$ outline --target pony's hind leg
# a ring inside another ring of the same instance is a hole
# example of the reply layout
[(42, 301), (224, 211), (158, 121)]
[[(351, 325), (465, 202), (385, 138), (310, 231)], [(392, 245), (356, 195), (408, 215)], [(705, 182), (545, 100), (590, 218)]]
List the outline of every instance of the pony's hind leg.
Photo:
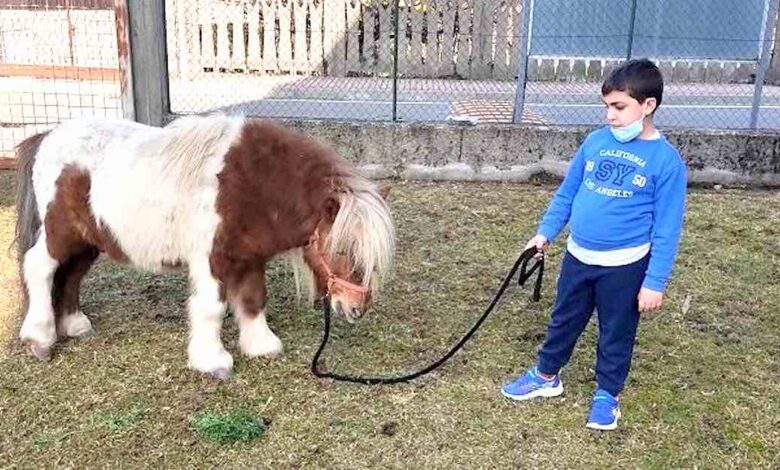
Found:
[(58, 268), (55, 275), (53, 300), (56, 318), (56, 330), (59, 337), (83, 337), (91, 335), (94, 331), (89, 320), (80, 309), (79, 297), (81, 282), (99, 255), (99, 251), (90, 245), (72, 256)]
[(208, 260), (190, 263), (190, 274), (193, 285), (193, 293), (189, 300), (188, 307), (191, 327), (188, 351), (188, 363), (190, 368), (209, 374), (219, 379), (226, 379), (230, 377), (233, 361), (232, 356), (225, 350), (220, 337), (222, 321), (226, 310), (219, 283), (212, 275)]
[(20, 331), (20, 339), (29, 345), (33, 353), (38, 359), (45, 361), (50, 360), (50, 351), (57, 339), (55, 323), (55, 315), (52, 300), (52, 292), (54, 276), (59, 264), (49, 253), (47, 245), (45, 231), (41, 230), (38, 240), (24, 255), (22, 271), (24, 282), (28, 295), (28, 305), (27, 312)]
[(249, 357), (263, 356), (268, 357), (279, 357), (283, 351), (282, 341), (268, 327), (264, 310), (266, 302), (266, 292), (264, 270), (258, 270), (247, 273), (235, 286), (229, 286), (229, 293), (235, 316), (240, 331), (239, 336), (239, 345), (243, 354)]

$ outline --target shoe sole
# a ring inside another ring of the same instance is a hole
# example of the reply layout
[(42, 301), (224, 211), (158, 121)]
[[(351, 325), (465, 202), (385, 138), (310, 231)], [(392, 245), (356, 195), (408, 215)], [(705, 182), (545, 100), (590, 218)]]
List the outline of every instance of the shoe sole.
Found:
[(618, 425), (618, 420), (621, 416), (619, 409), (616, 415), (615, 420), (611, 423), (606, 425), (602, 425), (594, 422), (589, 422), (586, 424), (586, 428), (597, 430), (606, 431), (613, 430), (617, 429)]
[(522, 401), (531, 399), (539, 397), (548, 398), (556, 397), (561, 395), (564, 390), (561, 382), (555, 387), (547, 387), (536, 390), (524, 395), (514, 395), (507, 393), (502, 387), (501, 391), (502, 395), (507, 398), (518, 401)]

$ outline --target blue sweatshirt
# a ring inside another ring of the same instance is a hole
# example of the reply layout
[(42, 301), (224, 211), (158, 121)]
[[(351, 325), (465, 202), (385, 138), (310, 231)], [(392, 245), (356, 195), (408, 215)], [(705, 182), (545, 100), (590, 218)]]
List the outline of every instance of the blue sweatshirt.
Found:
[(650, 259), (643, 286), (658, 292), (664, 291), (676, 257), (684, 216), (687, 182), (686, 167), (678, 151), (663, 137), (653, 140), (635, 139), (624, 144), (615, 139), (607, 125), (592, 132), (585, 140), (572, 160), (566, 177), (554, 196), (540, 224), (538, 232), (552, 241), (569, 221), (571, 236), (576, 244), (589, 250), (602, 251), (636, 247), (650, 243)]

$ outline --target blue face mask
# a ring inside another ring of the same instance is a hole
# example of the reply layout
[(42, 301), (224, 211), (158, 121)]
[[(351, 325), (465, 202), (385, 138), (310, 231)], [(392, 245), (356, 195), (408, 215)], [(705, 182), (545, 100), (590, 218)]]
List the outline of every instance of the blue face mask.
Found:
[(623, 143), (629, 142), (634, 139), (640, 135), (643, 129), (643, 122), (644, 116), (638, 120), (626, 126), (618, 127), (611, 127), (612, 133), (617, 140)]

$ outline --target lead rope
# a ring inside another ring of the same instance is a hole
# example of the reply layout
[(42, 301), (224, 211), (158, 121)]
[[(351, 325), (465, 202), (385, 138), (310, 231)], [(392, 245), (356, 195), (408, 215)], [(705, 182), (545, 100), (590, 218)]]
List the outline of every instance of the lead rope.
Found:
[(532, 296), (534, 302), (540, 301), (540, 294), (544, 269), (544, 257), (538, 258), (529, 270), (528, 265), (539, 252), (536, 247), (531, 247), (523, 252), (518, 258), (504, 279), (499, 289), (486, 310), (469, 331), (441, 358), (421, 370), (403, 376), (387, 377), (369, 377), (345, 375), (320, 371), (319, 366), (319, 359), (329, 340), (330, 334), (330, 319), (331, 315), (330, 304), (325, 297), (322, 301), (322, 307), (324, 319), (324, 331), (322, 341), (312, 360), (311, 371), (314, 375), (320, 378), (328, 378), (338, 381), (357, 383), (366, 385), (391, 384), (407, 382), (424, 375), (438, 368), (454, 355), (476, 332), (492, 312), (515, 275), (519, 269), (518, 285), (523, 286), (530, 277), (537, 273)]

